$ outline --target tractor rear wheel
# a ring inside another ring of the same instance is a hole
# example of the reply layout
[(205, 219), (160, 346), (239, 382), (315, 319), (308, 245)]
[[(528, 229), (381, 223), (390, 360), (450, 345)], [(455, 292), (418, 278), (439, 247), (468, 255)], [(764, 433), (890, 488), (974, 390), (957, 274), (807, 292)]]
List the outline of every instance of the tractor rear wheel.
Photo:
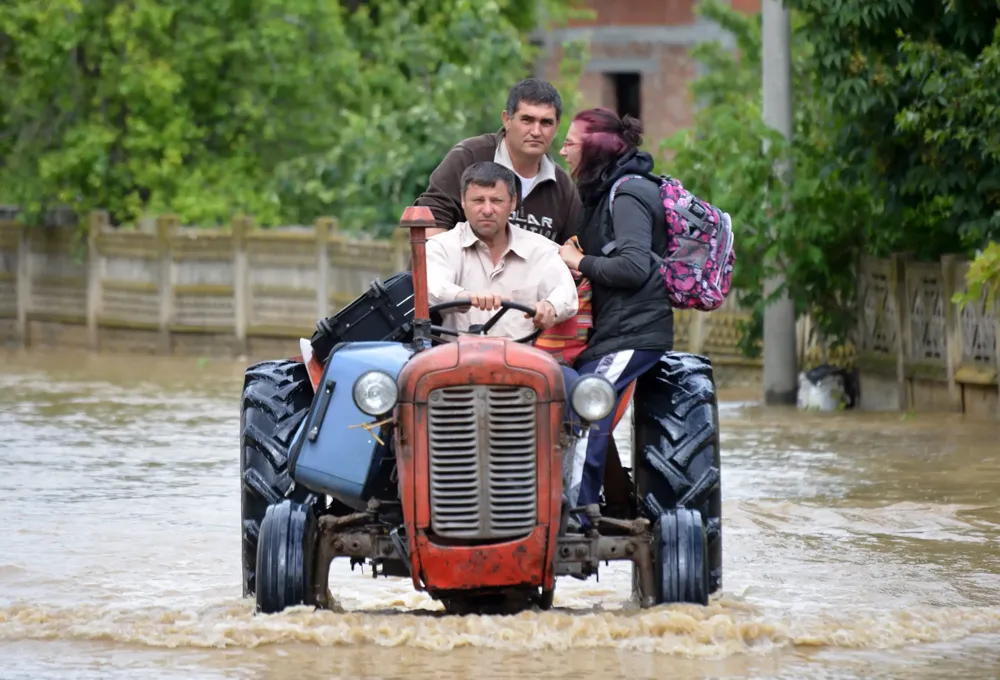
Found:
[(722, 585), (722, 516), (720, 443), (717, 398), (711, 361), (707, 357), (681, 352), (667, 352), (654, 368), (638, 379), (635, 394), (635, 458), (638, 513), (655, 523), (668, 511), (684, 508), (698, 510), (703, 521), (706, 538), (710, 594), (720, 590)]
[(240, 461), (243, 597), (253, 596), (257, 587), (257, 551), (261, 525), (268, 508), (287, 498), (303, 506), (326, 502), (324, 498), (301, 487), (292, 488), (292, 481), (288, 471), (288, 456), (292, 439), (311, 405), (313, 394), (304, 363), (287, 360), (259, 362), (246, 370), (241, 409)]

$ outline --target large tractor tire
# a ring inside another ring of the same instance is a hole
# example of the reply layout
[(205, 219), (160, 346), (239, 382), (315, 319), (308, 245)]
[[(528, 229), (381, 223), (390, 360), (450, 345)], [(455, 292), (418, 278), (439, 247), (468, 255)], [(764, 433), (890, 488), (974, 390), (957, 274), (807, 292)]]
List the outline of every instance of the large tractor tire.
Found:
[(241, 448), (240, 454), (243, 593), (245, 598), (255, 594), (257, 586), (257, 550), (261, 524), (269, 507), (287, 498), (306, 507), (326, 499), (302, 487), (291, 489), (292, 481), (288, 471), (288, 457), (292, 438), (311, 405), (313, 394), (305, 366), (302, 362), (279, 360), (255, 364), (246, 370), (241, 409)]
[(711, 361), (705, 357), (679, 351), (665, 354), (656, 366), (637, 381), (635, 396), (636, 478), (638, 512), (655, 524), (667, 513), (682, 508), (698, 510), (702, 519), (706, 538), (710, 594), (720, 590), (722, 585), (722, 516), (720, 444), (717, 399)]

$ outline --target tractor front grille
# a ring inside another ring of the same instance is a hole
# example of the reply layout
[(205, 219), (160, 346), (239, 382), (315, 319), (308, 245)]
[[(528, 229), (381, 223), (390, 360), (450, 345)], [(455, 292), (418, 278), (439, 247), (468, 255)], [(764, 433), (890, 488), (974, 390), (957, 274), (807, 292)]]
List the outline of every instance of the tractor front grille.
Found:
[(500, 386), (456, 386), (434, 390), (429, 396), (429, 453), (431, 528), (436, 535), (449, 538), (474, 539), (506, 539), (524, 536), (531, 532), (537, 521), (537, 487), (536, 394), (531, 388)]

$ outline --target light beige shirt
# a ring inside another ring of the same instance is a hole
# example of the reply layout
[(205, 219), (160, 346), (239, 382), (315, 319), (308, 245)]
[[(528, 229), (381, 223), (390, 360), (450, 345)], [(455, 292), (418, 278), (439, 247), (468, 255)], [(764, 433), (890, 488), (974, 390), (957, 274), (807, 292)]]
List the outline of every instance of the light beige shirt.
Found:
[[(549, 301), (555, 310), (557, 323), (572, 317), (579, 311), (576, 286), (569, 269), (560, 257), (558, 245), (545, 237), (509, 224), (508, 248), (495, 266), (492, 261), (488, 246), (477, 237), (467, 222), (461, 222), (452, 229), (427, 239), (426, 251), (429, 301), (431, 305), (463, 298), (475, 293), (493, 293), (504, 299), (531, 306), (541, 301)], [(518, 310), (508, 309), (487, 335), (518, 339), (532, 334), (535, 330), (532, 320)], [(472, 308), (467, 313), (449, 309), (443, 312), (444, 327), (465, 332), (473, 324), (483, 324), (498, 312)]]

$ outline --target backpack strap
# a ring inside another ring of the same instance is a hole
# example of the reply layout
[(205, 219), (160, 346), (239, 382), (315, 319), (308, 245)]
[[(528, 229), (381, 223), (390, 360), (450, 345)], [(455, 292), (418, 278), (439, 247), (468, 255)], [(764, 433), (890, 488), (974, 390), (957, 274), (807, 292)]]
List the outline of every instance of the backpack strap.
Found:
[(625, 175), (618, 179), (613, 185), (610, 192), (609, 210), (613, 210), (613, 203), (615, 195), (620, 185), (626, 181), (633, 178), (648, 178), (646, 175), (634, 174)]
[[(613, 203), (615, 195), (620, 185), (626, 181), (633, 178), (641, 178), (648, 179), (658, 184), (665, 178), (646, 173), (648, 174), (631, 174), (625, 175), (615, 181), (610, 191), (609, 206), (609, 213), (613, 211)], [(602, 254), (607, 256), (616, 249), (617, 245), (615, 240), (610, 240), (602, 249)]]

